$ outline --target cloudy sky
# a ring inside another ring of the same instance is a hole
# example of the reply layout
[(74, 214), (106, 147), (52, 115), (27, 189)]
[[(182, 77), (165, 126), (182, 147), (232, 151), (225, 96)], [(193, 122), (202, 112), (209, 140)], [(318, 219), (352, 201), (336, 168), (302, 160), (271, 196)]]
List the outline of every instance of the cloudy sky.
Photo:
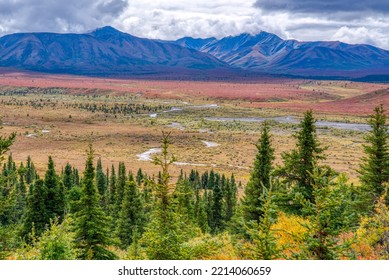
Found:
[(0, 0), (0, 35), (18, 32), (46, 31), (55, 32), (86, 32), (105, 25), (110, 25), (122, 31), (141, 37), (164, 39), (176, 39), (184, 36), (201, 37), (220, 37), (239, 34), (244, 32), (257, 33), (262, 30), (274, 33), (285, 39), (310, 40), (338, 40), (350, 43), (366, 43), (389, 49), (389, 0), (383, 0), (211, 0), (69, 0), (63, 1), (41, 0)]

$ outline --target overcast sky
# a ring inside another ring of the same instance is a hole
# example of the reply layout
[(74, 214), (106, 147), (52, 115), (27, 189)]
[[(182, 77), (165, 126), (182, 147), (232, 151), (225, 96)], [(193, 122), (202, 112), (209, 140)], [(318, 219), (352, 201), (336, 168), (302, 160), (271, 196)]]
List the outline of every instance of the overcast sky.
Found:
[(110, 25), (122, 31), (141, 37), (164, 39), (175, 39), (186, 36), (199, 37), (222, 37), (247, 32), (255, 34), (262, 30), (274, 33), (285, 39), (310, 40), (338, 40), (350, 43), (366, 43), (389, 49), (389, 0), (226, 0), (69, 0), (63, 1), (41, 0), (0, 0), (0, 36), (11, 33), (20, 32), (45, 31), (56, 32), (86, 32), (106, 25)]

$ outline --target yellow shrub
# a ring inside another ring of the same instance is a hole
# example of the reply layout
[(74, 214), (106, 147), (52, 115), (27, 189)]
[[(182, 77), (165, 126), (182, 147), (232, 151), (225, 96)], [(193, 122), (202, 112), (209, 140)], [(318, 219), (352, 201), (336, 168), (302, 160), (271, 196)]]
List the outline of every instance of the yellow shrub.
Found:
[(227, 260), (238, 259), (233, 246), (230, 234), (224, 233), (216, 236), (213, 236), (206, 234), (200, 236), (192, 239), (182, 245), (181, 250), (184, 259), (191, 260)]
[(385, 202), (385, 196), (384, 194), (377, 203), (375, 207), (375, 214), (371, 217), (366, 217), (362, 219), (360, 226), (356, 232), (357, 236), (357, 244), (355, 244), (353, 249), (357, 252), (359, 258), (366, 259), (389, 259), (389, 209)]
[(278, 244), (279, 248), (286, 257), (290, 257), (294, 253), (300, 253), (300, 248), (304, 243), (304, 236), (307, 232), (307, 227), (304, 226), (304, 224), (309, 224), (307, 220), (301, 217), (292, 215), (288, 215), (282, 212), (279, 212), (277, 221), (272, 227), (274, 234), (278, 239)]

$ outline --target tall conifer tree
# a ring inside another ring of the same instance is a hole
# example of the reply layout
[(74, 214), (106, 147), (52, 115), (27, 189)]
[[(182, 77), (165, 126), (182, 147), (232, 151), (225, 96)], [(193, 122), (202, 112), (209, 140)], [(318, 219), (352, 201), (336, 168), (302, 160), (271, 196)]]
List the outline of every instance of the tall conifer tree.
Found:
[(14, 213), (17, 220), (19, 220), (22, 216), (25, 209), (26, 199), (27, 187), (25, 181), (25, 177), (27, 170), (24, 166), (22, 162), (17, 170), (18, 176), (19, 174), (19, 179), (17, 183), (16, 192), (16, 200), (15, 211)]
[(110, 215), (113, 216), (115, 210), (116, 198), (116, 187), (117, 181), (116, 177), (115, 168), (113, 164), (112, 163), (111, 174), (109, 180), (109, 207)]
[(185, 229), (189, 232), (188, 225), (185, 225), (180, 216), (180, 213), (175, 212), (175, 206), (172, 202), (172, 190), (170, 184), (171, 175), (169, 173), (168, 168), (175, 160), (174, 156), (169, 158), (168, 148), (171, 143), (170, 137), (170, 133), (163, 133), (162, 146), (162, 154), (161, 158), (155, 158), (154, 163), (162, 167), (162, 171), (159, 180), (154, 185), (156, 200), (155, 208), (151, 216), (151, 220), (147, 227), (145, 232), (142, 237), (141, 241), (146, 247), (146, 253), (150, 259), (158, 259), (162, 260), (177, 259), (181, 259), (180, 247), (181, 249), (181, 244), (185, 239)]
[(96, 171), (96, 178), (97, 186), (100, 196), (103, 197), (106, 195), (107, 189), (107, 183), (106, 176), (103, 170), (102, 165), (101, 158), (99, 158), (97, 162)]
[(136, 180), (138, 185), (139, 186), (140, 186), (144, 178), (144, 176), (141, 168), (139, 168), (137, 172)]
[[(7, 151), (8, 151), (15, 140), (16, 136), (16, 133), (12, 133), (11, 135), (7, 136), (0, 136), (0, 165), (4, 159), (4, 156)], [(0, 125), (1, 123), (1, 118), (0, 120)], [(1, 129), (2, 129), (1, 125), (0, 128)]]
[(104, 172), (102, 166), (101, 158), (99, 158), (97, 162), (96, 171), (96, 181), (97, 187), (100, 197), (100, 202), (104, 210), (108, 210), (108, 193), (107, 176)]
[(64, 205), (64, 199), (63, 192), (60, 192), (59, 179), (58, 175), (56, 174), (54, 161), (50, 155), (49, 157), (48, 168), (45, 174), (45, 178), (44, 182), (47, 190), (47, 197), (46, 204), (48, 215), (52, 218), (58, 217), (61, 222), (64, 215), (64, 210), (62, 206)]
[(213, 191), (212, 216), (212, 221), (210, 226), (211, 228), (211, 232), (216, 233), (222, 231), (224, 227), (224, 215), (223, 202), (222, 181), (219, 176), (215, 176), (220, 179), (218, 179), (215, 184), (212, 193)]
[(235, 180), (234, 175), (232, 175), (230, 180), (227, 180), (224, 194), (225, 198), (225, 222), (229, 222), (235, 213), (237, 200), (237, 188)]
[(113, 216), (115, 220), (119, 217), (119, 214), (121, 210), (124, 194), (124, 190), (127, 182), (126, 169), (124, 162), (120, 162), (119, 165), (118, 175), (116, 183), (115, 202), (115, 204)]
[(117, 229), (117, 235), (120, 240), (122, 248), (127, 248), (133, 241), (134, 234), (142, 234), (143, 232), (145, 220), (142, 200), (135, 181), (129, 181), (126, 185), (124, 192), (124, 196), (121, 211), (119, 215), (119, 219)]
[(383, 105), (374, 108), (374, 114), (370, 116), (369, 123), (372, 129), (364, 139), (368, 142), (363, 146), (365, 155), (362, 159), (362, 163), (359, 170), (361, 182), (370, 194), (372, 194), (374, 199), (377, 200), (383, 194), (385, 187), (385, 183), (389, 182), (389, 155), (388, 140), (389, 136), (388, 129), (386, 125), (386, 117)]
[(63, 182), (65, 190), (68, 191), (73, 187), (73, 183), (74, 181), (72, 169), (71, 165), (68, 162), (65, 167), (64, 173), (63, 176)]
[(26, 170), (27, 168), (26, 175), (26, 182), (27, 184), (31, 184), (36, 178), (36, 171), (33, 163), (30, 156), (29, 155), (27, 159), (27, 163)]
[(43, 180), (38, 179), (31, 187), (31, 191), (27, 198), (26, 207), (23, 219), (22, 232), (21, 230), (22, 237), (29, 241), (31, 237), (30, 235), (34, 227), (35, 236), (40, 236), (50, 223), (50, 216), (47, 210), (47, 204), (46, 206), (47, 198), (47, 189), (45, 185)]
[(264, 189), (268, 189), (270, 185), (270, 178), (272, 170), (273, 170), (272, 163), (274, 159), (274, 150), (271, 146), (271, 141), (270, 128), (268, 123), (265, 121), (262, 127), (260, 139), (256, 145), (257, 151), (253, 169), (251, 173), (250, 179), (245, 189), (245, 196), (243, 200), (243, 212), (246, 221), (253, 221), (260, 222), (263, 214), (262, 200), (261, 199)]
[(80, 200), (80, 205), (82, 205), (75, 214), (75, 239), (81, 252), (80, 258), (85, 259), (91, 259), (95, 260), (108, 259), (113, 259), (117, 257), (112, 253), (105, 247), (111, 243), (109, 225), (109, 221), (102, 208), (99, 202), (99, 195), (95, 183), (95, 169), (93, 165), (93, 150), (91, 145), (88, 151), (86, 164), (84, 173), (84, 177), (82, 181), (82, 192)]
[(313, 200), (313, 180), (311, 176), (315, 167), (318, 165), (318, 161), (325, 158), (323, 154), (324, 148), (321, 147), (316, 134), (315, 119), (311, 110), (304, 113), (304, 117), (300, 124), (300, 131), (294, 136), (297, 140), (296, 149), (295, 149), (288, 153), (284, 153), (282, 156), (284, 162), (284, 166), (278, 170), (277, 174), (285, 178), (289, 183), (295, 183), (295, 190), (303, 195), (304, 198), (312, 202)]

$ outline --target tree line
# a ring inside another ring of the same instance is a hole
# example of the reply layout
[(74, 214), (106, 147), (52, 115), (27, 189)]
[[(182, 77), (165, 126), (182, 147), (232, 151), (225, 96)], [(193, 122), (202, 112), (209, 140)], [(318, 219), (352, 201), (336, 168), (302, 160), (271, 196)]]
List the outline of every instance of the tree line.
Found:
[(161, 105), (151, 105), (132, 103), (99, 102), (92, 102), (90, 103), (86, 101), (78, 103), (71, 101), (73, 102), (60, 101), (55, 99), (45, 98), (32, 98), (28, 100), (20, 100), (20, 98), (10, 98), (6, 100), (1, 100), (0, 104), (8, 106), (16, 106), (20, 107), (27, 106), (36, 109), (50, 108), (54, 109), (59, 108), (73, 109), (77, 109), (95, 113), (97, 112), (106, 114), (117, 115), (145, 114), (160, 112), (166, 110), (171, 109), (171, 106)]

